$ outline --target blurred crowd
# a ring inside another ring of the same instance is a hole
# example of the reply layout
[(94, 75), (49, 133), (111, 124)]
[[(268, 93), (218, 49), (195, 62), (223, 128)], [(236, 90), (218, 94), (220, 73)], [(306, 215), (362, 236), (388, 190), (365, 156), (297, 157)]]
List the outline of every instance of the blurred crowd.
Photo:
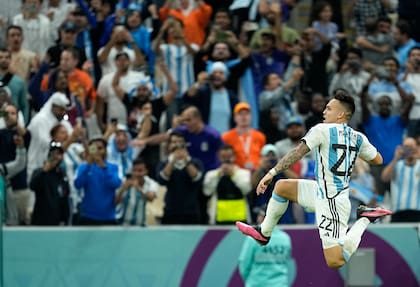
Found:
[[(257, 197), (254, 191), (259, 180), (283, 156), (297, 145), (304, 134), (323, 120), (323, 111), (330, 94), (336, 89), (344, 88), (355, 98), (356, 110), (350, 126), (364, 132), (384, 157), (384, 166), (371, 167), (357, 160), (354, 164), (350, 189), (352, 204), (385, 205), (393, 210), (392, 222), (420, 222), (420, 29), (418, 0), (311, 0), (165, 0), (23, 0), (7, 3), (0, 13), (0, 186), (2, 191), (3, 221), (8, 225), (130, 225), (145, 226), (152, 215), (156, 224), (231, 224), (236, 221), (257, 222), (262, 218), (272, 191)], [(314, 155), (310, 154), (277, 178), (314, 178)], [(314, 216), (297, 205), (291, 205), (280, 221), (285, 224), (314, 224)], [(303, 28), (298, 28), (297, 17), (305, 5), (310, 8)], [(147, 207), (157, 200), (162, 200), (161, 211), (151, 215), (146, 213)]]

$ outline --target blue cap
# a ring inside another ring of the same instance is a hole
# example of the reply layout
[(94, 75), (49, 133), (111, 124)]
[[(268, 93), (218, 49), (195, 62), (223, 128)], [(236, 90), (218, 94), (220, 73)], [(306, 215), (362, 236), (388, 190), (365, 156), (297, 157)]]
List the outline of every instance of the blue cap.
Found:
[(303, 119), (301, 117), (297, 116), (293, 116), (289, 118), (286, 124), (287, 128), (290, 125), (295, 124), (302, 125), (303, 123)]

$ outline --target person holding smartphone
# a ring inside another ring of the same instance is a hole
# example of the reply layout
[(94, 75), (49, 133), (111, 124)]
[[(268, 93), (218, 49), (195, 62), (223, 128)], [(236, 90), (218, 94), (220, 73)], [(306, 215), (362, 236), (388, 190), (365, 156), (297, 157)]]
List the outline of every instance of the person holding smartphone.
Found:
[(76, 188), (83, 188), (84, 194), (81, 203), (79, 224), (84, 225), (112, 225), (116, 224), (115, 194), (116, 190), (121, 184), (121, 180), (118, 175), (118, 165), (106, 161), (106, 147), (107, 143), (102, 137), (90, 139), (88, 146), (88, 151), (86, 157), (86, 162), (79, 165), (74, 183)]
[(35, 170), (31, 178), (30, 187), (35, 193), (36, 198), (32, 218), (32, 225), (68, 225), (69, 223), (70, 210), (69, 205), (69, 198), (70, 190), (68, 180), (64, 169), (62, 165), (64, 156), (64, 150), (60, 142), (52, 141), (50, 143), (47, 160), (44, 163), (43, 167)]
[(125, 225), (133, 225), (146, 226), (146, 203), (152, 201), (157, 197), (159, 186), (157, 182), (148, 176), (148, 168), (145, 161), (140, 158), (134, 161), (133, 164), (132, 173), (127, 173), (126, 178), (119, 189), (115, 198), (115, 204), (121, 204), (123, 209), (122, 223)]

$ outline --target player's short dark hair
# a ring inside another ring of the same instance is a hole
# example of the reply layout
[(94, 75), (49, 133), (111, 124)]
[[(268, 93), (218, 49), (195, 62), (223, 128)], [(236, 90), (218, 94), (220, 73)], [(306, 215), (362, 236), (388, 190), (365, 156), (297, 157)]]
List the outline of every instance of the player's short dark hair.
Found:
[(350, 114), (350, 119), (353, 114), (354, 114), (355, 110), (355, 105), (353, 97), (349, 94), (347, 90), (340, 88), (333, 91), (333, 98), (339, 101), (346, 109)]

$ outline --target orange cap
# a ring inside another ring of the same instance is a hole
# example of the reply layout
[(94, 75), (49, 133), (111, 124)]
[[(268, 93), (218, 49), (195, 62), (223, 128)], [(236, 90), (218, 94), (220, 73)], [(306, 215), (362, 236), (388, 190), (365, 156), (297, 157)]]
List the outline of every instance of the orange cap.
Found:
[(250, 105), (248, 103), (244, 102), (239, 102), (239, 103), (235, 105), (234, 110), (234, 114), (236, 114), (242, 110), (246, 110), (251, 111)]

